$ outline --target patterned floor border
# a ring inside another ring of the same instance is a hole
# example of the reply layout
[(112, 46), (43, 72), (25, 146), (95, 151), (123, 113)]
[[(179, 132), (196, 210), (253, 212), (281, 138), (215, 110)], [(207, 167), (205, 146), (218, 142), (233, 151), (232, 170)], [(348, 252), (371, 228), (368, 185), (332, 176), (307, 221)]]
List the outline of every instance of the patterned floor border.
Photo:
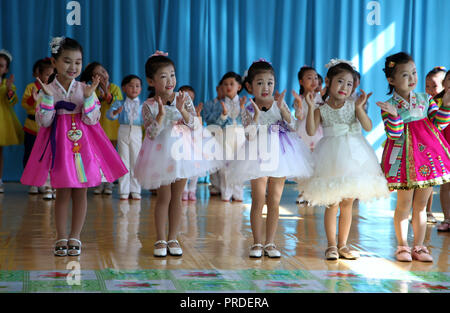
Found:
[(18, 271), (0, 271), (0, 293), (55, 293), (59, 292), (72, 293), (148, 293), (169, 292), (210, 293), (220, 292), (255, 293), (275, 292), (280, 293), (299, 292), (318, 293), (334, 293), (338, 292), (361, 293), (450, 293), (450, 272), (408, 272), (387, 274), (381, 277), (366, 277), (362, 274), (352, 271), (318, 271), (296, 270), (261, 270), (257, 269), (237, 270), (156, 270), (149, 269), (130, 270), (105, 269), (98, 270)]

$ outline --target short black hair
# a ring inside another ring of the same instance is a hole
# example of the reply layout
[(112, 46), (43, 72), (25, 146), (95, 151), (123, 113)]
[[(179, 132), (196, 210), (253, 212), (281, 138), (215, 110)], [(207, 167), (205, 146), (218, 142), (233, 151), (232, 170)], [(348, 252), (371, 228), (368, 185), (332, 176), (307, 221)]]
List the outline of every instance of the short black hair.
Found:
[(134, 79), (138, 79), (140, 82), (142, 86), (142, 82), (141, 78), (136, 75), (132, 74), (125, 76), (122, 81), (121, 83), (121, 87), (123, 87), (133, 80)]

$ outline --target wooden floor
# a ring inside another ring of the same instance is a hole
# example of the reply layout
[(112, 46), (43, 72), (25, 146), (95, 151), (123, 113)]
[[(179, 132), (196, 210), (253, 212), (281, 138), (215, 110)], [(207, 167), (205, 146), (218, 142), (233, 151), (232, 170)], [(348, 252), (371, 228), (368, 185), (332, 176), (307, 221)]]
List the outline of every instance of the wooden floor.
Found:
[[(16, 183), (7, 183), (4, 194), (0, 195), (0, 271), (45, 271), (66, 270), (70, 261), (77, 260), (82, 270), (201, 270), (227, 270), (300, 271), (311, 272), (350, 271), (369, 278), (384, 277), (390, 273), (423, 272), (441, 273), (447, 278), (445, 288), (450, 292), (449, 257), (450, 233), (438, 233), (435, 224), (428, 224), (425, 243), (429, 248), (434, 259), (433, 263), (412, 262), (408, 263), (395, 262), (394, 255), (396, 244), (393, 217), (396, 193), (392, 194), (390, 199), (373, 203), (369, 205), (361, 204), (353, 210), (353, 221), (348, 243), (362, 254), (359, 260), (325, 261), (324, 254), (327, 244), (323, 223), (324, 207), (301, 207), (295, 203), (297, 194), (295, 184), (286, 184), (280, 207), (280, 218), (275, 242), (283, 254), (280, 259), (249, 259), (248, 252), (252, 239), (249, 215), (251, 199), (249, 185), (245, 186), (245, 198), (243, 203), (224, 203), (216, 196), (210, 198), (207, 184), (198, 184), (197, 202), (184, 202), (184, 216), (179, 239), (184, 253), (182, 257), (157, 258), (153, 256), (153, 245), (155, 241), (154, 218), (153, 211), (156, 197), (145, 191), (141, 201), (119, 201), (116, 188), (112, 196), (88, 194), (88, 214), (81, 238), (83, 243), (82, 255), (78, 257), (53, 257), (52, 250), (55, 237), (54, 220), (54, 201), (42, 200), (41, 195), (28, 195), (26, 187)], [(435, 188), (433, 210), (439, 222), (443, 219), (439, 201), (439, 188)], [(409, 240), (412, 246), (412, 230), (410, 226)]]

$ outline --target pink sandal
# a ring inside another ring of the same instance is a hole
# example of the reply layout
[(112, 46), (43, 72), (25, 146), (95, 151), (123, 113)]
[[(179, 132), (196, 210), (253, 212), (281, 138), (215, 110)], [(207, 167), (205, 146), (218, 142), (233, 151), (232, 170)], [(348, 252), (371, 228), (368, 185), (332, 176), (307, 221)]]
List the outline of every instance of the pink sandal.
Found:
[(450, 221), (449, 219), (445, 219), (444, 221), (440, 223), (437, 227), (437, 231), (443, 232), (447, 232), (450, 231)]
[(412, 261), (411, 252), (411, 248), (407, 246), (398, 246), (396, 251), (395, 254), (397, 261), (404, 262), (410, 262)]

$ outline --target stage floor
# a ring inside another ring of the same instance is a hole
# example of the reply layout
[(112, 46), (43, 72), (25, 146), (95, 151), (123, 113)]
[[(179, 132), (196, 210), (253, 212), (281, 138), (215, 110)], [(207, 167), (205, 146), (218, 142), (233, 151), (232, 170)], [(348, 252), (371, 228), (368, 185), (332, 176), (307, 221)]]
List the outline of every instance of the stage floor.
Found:
[[(280, 206), (280, 219), (275, 242), (283, 255), (280, 259), (250, 259), (248, 253), (252, 240), (250, 221), (250, 187), (246, 185), (244, 203), (225, 203), (216, 196), (210, 197), (207, 184), (198, 184), (197, 202), (184, 202), (184, 216), (179, 239), (183, 249), (183, 257), (158, 258), (153, 256), (155, 237), (153, 211), (156, 197), (145, 191), (141, 201), (119, 201), (116, 185), (112, 196), (88, 194), (88, 213), (81, 239), (83, 244), (81, 257), (55, 257), (52, 252), (55, 236), (53, 216), (54, 201), (42, 200), (41, 195), (27, 195), (28, 188), (17, 183), (6, 183), (4, 194), (0, 195), (0, 292), (243, 292), (322, 292), (326, 293), (345, 292), (450, 292), (449, 250), (450, 233), (437, 233), (436, 224), (428, 224), (425, 242), (434, 259), (433, 263), (412, 262), (404, 263), (395, 261), (396, 242), (393, 221), (396, 193), (389, 199), (367, 205), (362, 203), (353, 209), (353, 221), (348, 243), (362, 254), (359, 260), (326, 261), (324, 257), (327, 242), (323, 225), (324, 207), (301, 207), (295, 203), (297, 193), (295, 184), (286, 184)], [(434, 189), (433, 211), (439, 222), (443, 220), (438, 187)], [(412, 227), (410, 227), (409, 240), (412, 245)]]

